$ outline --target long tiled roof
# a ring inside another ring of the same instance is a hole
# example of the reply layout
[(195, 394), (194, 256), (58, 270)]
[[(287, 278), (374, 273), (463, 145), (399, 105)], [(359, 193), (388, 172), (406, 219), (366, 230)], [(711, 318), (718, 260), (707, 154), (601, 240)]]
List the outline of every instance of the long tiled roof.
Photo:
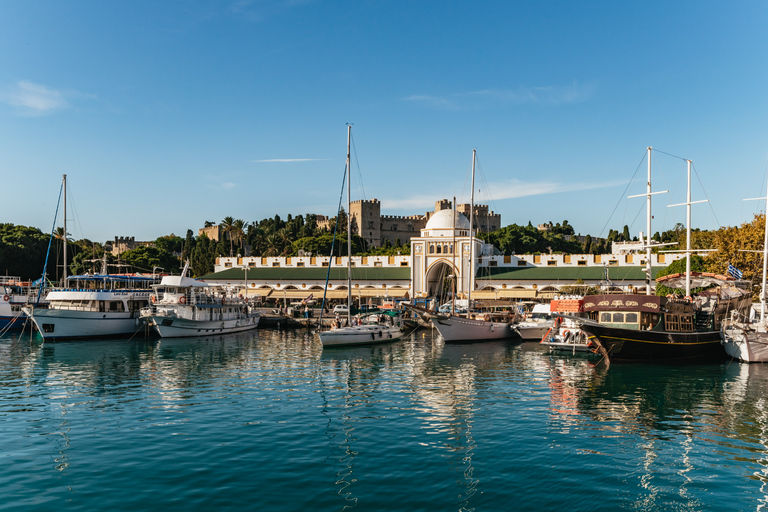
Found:
[[(303, 268), (291, 267), (257, 267), (248, 269), (247, 276), (248, 280), (270, 281), (325, 280), (328, 273), (328, 267), (307, 267)], [(352, 280), (380, 281), (395, 280), (399, 281), (410, 280), (410, 267), (352, 267)], [(246, 274), (242, 268), (233, 268), (199, 277), (203, 280), (244, 280)], [(330, 267), (330, 280), (347, 280), (347, 267)]]
[[(592, 281), (604, 279), (604, 267), (587, 267), (569, 266), (553, 267), (544, 266), (540, 267), (523, 267), (519, 268), (499, 267), (483, 268), (478, 271), (476, 280), (549, 280), (572, 281), (579, 279), (586, 281)], [(626, 280), (645, 280), (644, 267), (634, 266), (615, 266), (608, 268), (608, 276), (610, 280), (619, 282)], [(666, 267), (652, 267), (652, 277), (656, 275), (658, 271)]]

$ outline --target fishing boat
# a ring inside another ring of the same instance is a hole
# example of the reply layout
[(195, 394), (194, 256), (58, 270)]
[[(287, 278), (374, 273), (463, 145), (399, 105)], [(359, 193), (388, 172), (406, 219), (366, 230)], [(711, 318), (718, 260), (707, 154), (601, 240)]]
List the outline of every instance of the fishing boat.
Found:
[(161, 282), (153, 287), (154, 291), (150, 298), (151, 304), (141, 310), (141, 315), (163, 338), (218, 335), (252, 330), (258, 327), (260, 315), (240, 294), (230, 293), (223, 287), (213, 287), (202, 281), (187, 277), (189, 262), (187, 262), (181, 276), (163, 276)]
[[(692, 250), (690, 241), (691, 217), (691, 161), (688, 160), (688, 188), (687, 205), (687, 249), (679, 252), (687, 252), (686, 273), (664, 276), (656, 280), (671, 288), (685, 288), (685, 294), (664, 296), (651, 295), (651, 195), (651, 148), (648, 148), (647, 213), (646, 273), (647, 277), (646, 294), (591, 295), (585, 299), (584, 310), (590, 318), (580, 322), (582, 330), (605, 358), (608, 364), (612, 361), (636, 362), (641, 361), (684, 363), (723, 359), (726, 355), (722, 345), (720, 331), (723, 320), (733, 311), (744, 312), (750, 307), (750, 295), (733, 277), (708, 273), (692, 273), (690, 267)], [(692, 294), (692, 287), (708, 289)]]
[(42, 308), (36, 305), (26, 305), (22, 309), (34, 323), (44, 340), (53, 339), (58, 340), (115, 337), (132, 335), (143, 327), (140, 311), (149, 304), (151, 291), (150, 285), (157, 281), (151, 276), (103, 274), (90, 275), (87, 274), (67, 277), (68, 287), (52, 289), (46, 296), (48, 307)]
[[(394, 341), (402, 338), (402, 316), (400, 311), (392, 311), (383, 316), (382, 321), (375, 324), (367, 323), (352, 325), (352, 311), (353, 307), (352, 294), (351, 240), (352, 236), (351, 221), (351, 171), (351, 125), (348, 125), (347, 147), (345, 177), (347, 181), (347, 287), (348, 293), (346, 315), (346, 326), (342, 325), (340, 319), (334, 322), (333, 327), (326, 331), (320, 331), (318, 335), (323, 346), (358, 345)], [(324, 293), (321, 311), (325, 309), (326, 297)], [(322, 312), (319, 324), (322, 329)], [(326, 278), (326, 291), (328, 278)], [(330, 263), (328, 271), (330, 274)]]
[[(511, 338), (519, 335), (512, 325), (514, 318), (509, 312), (484, 312), (472, 310), (472, 291), (474, 287), (475, 268), (474, 215), (474, 193), (476, 150), (473, 149), (472, 160), (472, 169), (470, 215), (469, 221), (462, 214), (452, 209), (438, 211), (430, 220), (429, 227), (442, 216), (446, 215), (450, 216), (453, 223), (452, 232), (454, 239), (453, 247), (458, 247), (455, 241), (456, 233), (469, 233), (469, 285), (467, 289), (467, 312), (457, 314), (455, 306), (455, 291), (451, 313), (426, 312), (422, 309), (419, 313), (427, 315), (445, 342), (473, 342)], [(453, 282), (455, 287), (455, 278)]]
[[(749, 317), (734, 311), (731, 316), (723, 325), (721, 334), (723, 345), (727, 354), (733, 358), (743, 362), (768, 362), (768, 320), (766, 316), (766, 285), (768, 266), (768, 219), (765, 223), (764, 245), (762, 250), (763, 260), (762, 285), (760, 295), (760, 317), (758, 322), (752, 324)], [(766, 200), (766, 215), (768, 215), (768, 192), (765, 198), (756, 198)]]

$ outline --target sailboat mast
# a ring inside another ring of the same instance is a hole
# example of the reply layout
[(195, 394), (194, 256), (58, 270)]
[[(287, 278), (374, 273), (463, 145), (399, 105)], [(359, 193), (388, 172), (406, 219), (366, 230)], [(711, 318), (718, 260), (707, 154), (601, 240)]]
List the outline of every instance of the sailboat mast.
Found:
[(66, 179), (66, 173), (63, 176), (63, 193), (64, 197), (63, 208), (63, 216), (64, 220), (63, 225), (64, 229), (63, 238), (63, 256), (64, 266), (63, 271), (64, 287), (66, 287), (67, 277), (67, 202)]
[(453, 197), (452, 210), (453, 223), (452, 225), (453, 229), (452, 252), (452, 273), (453, 271), (452, 288), (451, 315), (455, 315), (455, 305), (456, 285), (456, 281), (458, 272), (456, 270), (456, 259), (455, 254), (457, 249), (456, 246), (456, 218), (457, 214), (456, 205), (456, 196)]
[(351, 281), (351, 206), (351, 168), (350, 164), (351, 160), (351, 154), (350, 150), (351, 144), (351, 125), (348, 125), (348, 131), (347, 154), (346, 162), (347, 172), (347, 196), (348, 201), (347, 216), (348, 260), (347, 264), (348, 270), (348, 302), (347, 325), (351, 325), (352, 296)]
[(762, 325), (765, 325), (766, 313), (766, 282), (768, 266), (768, 191), (767, 189), (765, 216), (765, 233), (763, 255), (763, 263), (762, 286), (760, 297), (761, 303), (761, 314), (760, 321)]
[(474, 287), (474, 240), (473, 230), (474, 226), (474, 196), (476, 149), (473, 149), (472, 164), (471, 194), (470, 199), (471, 199), (470, 218), (470, 228), (469, 232), (470, 236), (470, 248), (469, 277), (468, 303), (466, 307), (471, 308), (471, 294)]

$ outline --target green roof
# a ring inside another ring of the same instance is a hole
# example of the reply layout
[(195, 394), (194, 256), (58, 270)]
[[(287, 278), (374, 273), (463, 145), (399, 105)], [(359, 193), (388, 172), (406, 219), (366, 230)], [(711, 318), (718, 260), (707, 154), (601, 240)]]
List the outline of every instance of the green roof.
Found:
[[(257, 267), (248, 269), (247, 276), (248, 280), (271, 281), (286, 281), (295, 280), (299, 281), (324, 280), (328, 274), (328, 267)], [(352, 267), (352, 280), (382, 281), (393, 280), (401, 281), (410, 279), (410, 267)], [(233, 268), (199, 277), (203, 280), (244, 280), (246, 276), (243, 268)], [(347, 267), (330, 267), (330, 280), (347, 280)]]
[[(572, 266), (542, 266), (538, 267), (522, 267), (518, 268), (504, 267), (494, 267), (478, 269), (476, 280), (549, 280), (572, 281), (579, 279), (586, 281), (595, 281), (605, 279), (604, 267)], [(608, 268), (608, 276), (610, 280), (618, 282), (628, 280), (645, 280), (645, 267), (633, 266), (613, 266)], [(666, 267), (652, 267), (652, 277), (656, 276), (657, 272)]]

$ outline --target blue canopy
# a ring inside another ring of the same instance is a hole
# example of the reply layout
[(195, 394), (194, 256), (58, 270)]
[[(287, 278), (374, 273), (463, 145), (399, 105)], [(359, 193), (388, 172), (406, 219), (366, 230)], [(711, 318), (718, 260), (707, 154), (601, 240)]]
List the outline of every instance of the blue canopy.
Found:
[(98, 274), (92, 275), (84, 274), (86, 275), (68, 276), (68, 280), (82, 281), (101, 282), (109, 281), (118, 282), (152, 282), (158, 280), (151, 276), (138, 276), (116, 275), (105, 274), (105, 275)]

